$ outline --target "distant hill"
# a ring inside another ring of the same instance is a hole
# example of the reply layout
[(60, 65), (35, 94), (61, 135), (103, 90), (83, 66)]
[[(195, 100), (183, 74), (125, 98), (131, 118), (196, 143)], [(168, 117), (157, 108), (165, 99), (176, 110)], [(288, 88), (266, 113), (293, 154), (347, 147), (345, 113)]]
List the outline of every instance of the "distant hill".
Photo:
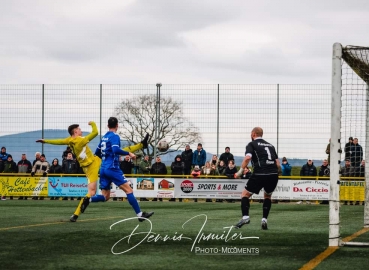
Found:
[[(41, 129), (37, 131), (27, 132), (9, 135), (0, 136), (0, 147), (5, 146), (7, 150), (7, 152), (13, 156), (14, 161), (18, 162), (21, 158), (21, 154), (25, 153), (28, 159), (32, 162), (34, 159), (35, 152), (42, 152), (42, 144), (34, 142), (38, 139), (42, 139), (42, 134)], [(46, 159), (50, 162), (55, 158), (61, 159), (63, 151), (66, 149), (66, 146), (60, 146), (56, 145), (44, 144), (43, 152), (46, 156)], [(52, 129), (44, 130), (44, 138), (56, 139), (59, 138), (65, 138), (69, 136), (68, 132), (66, 130)], [(169, 166), (174, 160), (176, 155), (181, 154), (183, 151), (175, 151), (162, 155), (162, 162)], [(289, 158), (288, 160), (291, 166), (301, 166), (308, 161), (305, 159), (297, 159)], [(93, 152), (96, 148), (100, 140), (100, 134), (88, 144)], [(244, 157), (242, 156), (235, 156), (235, 165), (240, 166)], [(315, 166), (320, 166), (323, 162), (320, 160), (315, 161)], [(213, 153), (207, 153), (207, 160), (211, 160)], [(128, 142), (122, 140), (122, 146), (128, 145)], [(84, 136), (89, 133), (83, 133)]]
[[(47, 161), (51, 162), (55, 158), (61, 160), (63, 151), (65, 151), (66, 146), (45, 144), (43, 146), (43, 151), (42, 150), (42, 143), (36, 143), (35, 141), (42, 138), (42, 134), (41, 129), (37, 131), (27, 132), (3, 136), (0, 136), (0, 146), (6, 146), (7, 152), (13, 156), (14, 161), (18, 162), (21, 158), (21, 154), (25, 153), (28, 160), (33, 161), (36, 152), (42, 152), (45, 154)], [(48, 130), (44, 130), (44, 138), (55, 139), (61, 138), (65, 138), (69, 136), (68, 132), (64, 130), (46, 129)], [(97, 146), (99, 142), (99, 134), (96, 138), (89, 143), (90, 148), (94, 150)], [(83, 133), (85, 135), (89, 133)]]

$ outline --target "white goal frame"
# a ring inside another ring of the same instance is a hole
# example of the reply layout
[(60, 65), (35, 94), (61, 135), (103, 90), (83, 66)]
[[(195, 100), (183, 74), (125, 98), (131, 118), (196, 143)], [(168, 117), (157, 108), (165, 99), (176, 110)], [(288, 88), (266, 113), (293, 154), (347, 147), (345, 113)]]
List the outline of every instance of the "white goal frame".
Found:
[[(331, 133), (330, 156), (330, 183), (329, 206), (329, 246), (341, 246), (345, 245), (349, 246), (369, 246), (369, 243), (357, 242), (343, 242), (340, 237), (340, 217), (339, 213), (340, 209), (340, 173), (339, 175), (341, 156), (341, 129), (342, 87), (342, 62), (343, 48), (340, 43), (335, 43), (333, 46), (332, 71), (331, 112)], [(365, 169), (365, 194), (364, 217), (364, 222), (363, 227), (368, 228), (369, 226), (369, 169)], [(369, 165), (369, 115), (368, 111), (369, 105), (369, 86), (367, 81), (366, 102), (366, 125), (365, 140), (366, 144), (365, 149), (365, 159)]]

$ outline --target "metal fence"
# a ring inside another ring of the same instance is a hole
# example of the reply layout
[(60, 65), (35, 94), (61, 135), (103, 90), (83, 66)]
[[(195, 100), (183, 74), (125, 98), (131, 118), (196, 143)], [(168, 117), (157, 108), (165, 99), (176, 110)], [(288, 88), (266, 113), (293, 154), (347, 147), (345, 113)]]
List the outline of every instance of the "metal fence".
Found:
[[(258, 126), (264, 128), (264, 139), (275, 145), (280, 157), (305, 159), (310, 158), (322, 160), (327, 157), (325, 150), (330, 138), (330, 122), (331, 86), (327, 84), (319, 85), (263, 85), (203, 84), (169, 85), (163, 84), (160, 89), (162, 99), (169, 97), (181, 104), (184, 117), (200, 131), (203, 147), (208, 153), (220, 155), (228, 145), (235, 156), (244, 156), (245, 146), (250, 140), (250, 133), (253, 127)], [(66, 147), (36, 144), (35, 140), (44, 137), (61, 138), (69, 136), (66, 130), (69, 125), (75, 123), (80, 124), (83, 131), (90, 132), (91, 128), (86, 124), (93, 119), (97, 124), (101, 135), (107, 131), (107, 119), (114, 114), (114, 108), (123, 100), (131, 100), (146, 94), (156, 95), (157, 89), (156, 84), (142, 85), (48, 85), (44, 85), (0, 85), (1, 96), (0, 103), (1, 116), (0, 145), (6, 147), (8, 153), (12, 154), (15, 161), (20, 160), (22, 153), (26, 153), (32, 162), (35, 151), (44, 151), (49, 161), (56, 157), (60, 159)], [(99, 142), (96, 138), (92, 143), (92, 147)], [(195, 149), (197, 144), (193, 144), (191, 149)]]

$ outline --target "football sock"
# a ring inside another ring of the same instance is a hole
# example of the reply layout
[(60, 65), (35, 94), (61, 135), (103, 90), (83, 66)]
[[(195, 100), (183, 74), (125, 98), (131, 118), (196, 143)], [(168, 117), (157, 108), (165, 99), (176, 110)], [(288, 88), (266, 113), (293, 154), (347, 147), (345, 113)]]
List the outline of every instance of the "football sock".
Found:
[(141, 212), (140, 207), (134, 195), (132, 194), (134, 193), (129, 193), (131, 194), (127, 194), (127, 197), (128, 201), (134, 210), (136, 214), (139, 214)]
[(92, 196), (90, 199), (90, 202), (105, 202), (105, 197), (102, 195), (94, 195), (96, 196)]
[(81, 206), (83, 202), (83, 198), (82, 198), (79, 203), (74, 213), (74, 215), (75, 215), (79, 216), (81, 212)]
[(263, 218), (267, 219), (268, 217), (269, 212), (271, 208), (271, 199), (267, 199), (269, 198), (265, 199), (264, 198), (263, 207)]
[(242, 197), (241, 202), (242, 217), (243, 216), (249, 216), (249, 214), (250, 202), (248, 197)]
[(130, 146), (123, 148), (123, 150), (129, 152), (133, 153), (143, 148), (143, 144), (142, 143), (138, 143), (138, 144)]

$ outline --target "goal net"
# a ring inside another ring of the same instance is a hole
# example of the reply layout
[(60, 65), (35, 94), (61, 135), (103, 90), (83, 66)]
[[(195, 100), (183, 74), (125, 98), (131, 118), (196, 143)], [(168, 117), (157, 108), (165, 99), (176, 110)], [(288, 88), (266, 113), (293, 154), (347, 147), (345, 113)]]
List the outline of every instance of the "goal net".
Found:
[[(345, 245), (360, 246), (369, 246), (369, 167), (365, 171), (365, 160), (369, 161), (369, 105), (369, 47), (347, 46), (343, 48), (341, 44), (335, 43), (333, 49), (332, 69), (331, 144), (330, 154), (331, 180), (329, 223), (329, 246)], [(361, 224), (353, 224), (350, 220), (350, 214), (362, 215)]]

